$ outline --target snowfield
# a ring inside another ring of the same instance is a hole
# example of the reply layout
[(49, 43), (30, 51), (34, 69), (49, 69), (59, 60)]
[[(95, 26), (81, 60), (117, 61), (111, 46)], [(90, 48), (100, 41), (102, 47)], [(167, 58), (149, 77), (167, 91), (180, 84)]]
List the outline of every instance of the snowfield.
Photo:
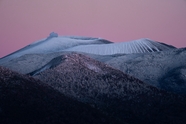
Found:
[(57, 36), (53, 34), (50, 34), (50, 36), (48, 38), (37, 41), (25, 47), (10, 54), (0, 59), (0, 64), (6, 62), (10, 60), (21, 56), (26, 54), (41, 53), (45, 54), (49, 53), (58, 52), (63, 50), (69, 48), (80, 45), (95, 44), (104, 44), (113, 43), (109, 41), (104, 39), (98, 38), (85, 37), (75, 36)]
[(94, 54), (103, 55), (121, 54), (141, 53), (144, 53), (153, 52), (167, 50), (175, 48), (175, 47), (167, 45), (154, 41), (150, 40), (151, 39), (147, 39), (143, 38), (145, 39), (140, 39), (132, 41), (126, 42), (115, 43), (109, 44), (94, 44), (83, 46), (85, 45), (78, 46), (63, 50), (64, 51), (71, 51), (82, 52)]
[(45, 54), (57, 52), (68, 51), (82, 52), (101, 55), (124, 54), (137, 53), (142, 53), (160, 51), (167, 50), (175, 48), (175, 47), (147, 39), (145, 38), (127, 42), (114, 43), (110, 41), (100, 38), (85, 37), (77, 36), (59, 36), (55, 33), (51, 33), (46, 39), (43, 39), (35, 42), (27, 46), (8, 55), (0, 59), (0, 64), (5, 63), (15, 58), (17, 58), (23, 55), (30, 54)]

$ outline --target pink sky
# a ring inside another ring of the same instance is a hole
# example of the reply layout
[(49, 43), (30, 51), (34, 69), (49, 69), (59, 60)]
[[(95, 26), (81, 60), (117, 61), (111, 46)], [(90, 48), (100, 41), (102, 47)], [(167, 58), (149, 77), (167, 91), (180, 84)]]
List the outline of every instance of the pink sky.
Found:
[(33, 42), (47, 37), (49, 33), (53, 31), (58, 33), (60, 35), (77, 35), (84, 36), (99, 37), (107, 39), (115, 42), (128, 41), (137, 39), (142, 38), (148, 38), (176, 46), (177, 47), (186, 47), (186, 0), (0, 0), (0, 58)]

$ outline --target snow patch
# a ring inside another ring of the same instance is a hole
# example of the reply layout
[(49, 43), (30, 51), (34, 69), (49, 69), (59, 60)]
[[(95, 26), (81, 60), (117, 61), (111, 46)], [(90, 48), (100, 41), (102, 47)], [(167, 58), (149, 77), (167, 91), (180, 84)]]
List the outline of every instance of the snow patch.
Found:
[(93, 70), (95, 72), (102, 72), (102, 71), (98, 66), (88, 63), (84, 63), (88, 69), (89, 68), (91, 70)]

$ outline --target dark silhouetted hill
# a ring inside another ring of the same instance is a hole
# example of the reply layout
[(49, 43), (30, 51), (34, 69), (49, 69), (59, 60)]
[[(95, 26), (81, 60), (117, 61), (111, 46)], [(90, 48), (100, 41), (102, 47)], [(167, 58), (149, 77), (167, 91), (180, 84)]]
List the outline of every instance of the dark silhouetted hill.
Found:
[(181, 96), (158, 89), (143, 82), (122, 72), (102, 63), (80, 54), (72, 53), (74, 54), (63, 55), (53, 59), (47, 64), (41, 68), (29, 74), (31, 75), (35, 75), (34, 77), (41, 80), (54, 88), (59, 91), (66, 96), (87, 104), (91, 105), (91, 106), (100, 110), (110, 116), (122, 121), (126, 121), (129, 123), (152, 123), (156, 124), (173, 123), (186, 123), (186, 100), (185, 96)]
[(36, 80), (30, 77), (16, 73), (2, 67), (0, 67), (0, 123), (3, 124), (97, 124), (101, 124), (105, 123), (106, 124), (111, 123), (115, 124), (120, 122), (116, 121), (85, 104), (76, 101), (66, 97), (54, 89), (38, 80)]

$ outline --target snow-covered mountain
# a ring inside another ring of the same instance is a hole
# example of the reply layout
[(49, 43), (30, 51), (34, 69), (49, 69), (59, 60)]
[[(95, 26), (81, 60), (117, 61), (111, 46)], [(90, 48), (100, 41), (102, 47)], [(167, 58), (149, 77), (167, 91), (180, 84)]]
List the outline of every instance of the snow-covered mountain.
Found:
[[(186, 64), (185, 66), (186, 58), (186, 48), (178, 48), (180, 49), (175, 49), (164, 51), (147, 53), (127, 54), (102, 55), (98, 55), (85, 53), (81, 53), (94, 59), (100, 61), (109, 65), (124, 72), (125, 73), (135, 77), (143, 81), (144, 82), (159, 88), (176, 93), (186, 94), (186, 74), (185, 76), (186, 68)], [(50, 61), (55, 58), (59, 56), (64, 55), (64, 56), (69, 54), (72, 52), (57, 52), (59, 53), (39, 54), (28, 54), (17, 58), (2, 64), (1, 65), (5, 67), (9, 68), (20, 73), (25, 74), (33, 72), (39, 69), (39, 68), (46, 67), (42, 69), (45, 69), (50, 68)], [(40, 72), (42, 71), (44, 70), (40, 70)]]
[[(174, 123), (185, 124), (186, 120), (186, 57), (186, 48), (178, 48), (162, 43), (147, 39), (143, 39), (127, 42), (114, 43), (100, 38), (96, 38), (75, 36), (59, 36), (55, 33), (51, 33), (47, 38), (33, 43), (15, 52), (0, 59), (0, 95), (0, 123), (14, 123), (15, 121), (22, 123), (71, 123), (110, 123), (125, 124), (125, 122), (134, 124), (143, 123), (161, 124), (168, 123)], [(12, 70), (17, 72), (12, 72)]]
[(42, 53), (46, 54), (47, 53), (58, 52), (63, 50), (69, 48), (80, 45), (95, 44), (106, 44), (113, 43), (109, 41), (104, 39), (98, 38), (87, 37), (75, 36), (59, 36), (55, 33), (51, 33), (46, 39), (43, 39), (35, 42), (25, 47), (10, 54), (0, 59), (0, 63), (6, 62), (14, 58), (16, 58), (26, 54), (38, 53)]
[[(0, 124), (3, 118), (3, 123), (8, 122), (15, 122), (14, 120), (24, 119), (25, 115), (32, 118), (42, 115), (47, 118), (51, 116), (54, 123), (59, 121), (58, 117), (62, 117), (61, 121), (65, 123), (82, 123), (80, 117), (87, 123), (98, 123), (102, 121), (106, 123), (113, 123), (106, 118), (110, 117), (116, 124), (115, 120), (125, 124), (125, 122), (134, 124), (143, 123), (161, 124), (168, 123), (174, 123), (185, 124), (186, 120), (186, 70), (186, 48), (178, 48), (162, 43), (147, 39), (143, 39), (127, 42), (113, 43), (104, 39), (87, 37), (69, 36), (59, 36), (55, 33), (51, 33), (48, 38), (35, 42), (15, 52), (0, 59), (0, 74), (0, 102), (0, 117)], [(107, 116), (102, 118), (102, 115), (97, 114), (100, 112)], [(25, 114), (25, 110), (29, 110), (31, 114)], [(95, 122), (97, 115), (101, 121)], [(17, 72), (16, 73), (4, 68), (6, 67)], [(95, 114), (88, 111), (95, 109)], [(51, 122), (50, 119), (45, 122)], [(41, 123), (45, 121), (38, 120)], [(30, 106), (35, 105), (31, 109)], [(29, 121), (33, 119), (28, 118)], [(72, 99), (77, 102), (71, 101)]]
[[(181, 83), (184, 85), (181, 90), (180, 87), (181, 85), (174, 83), (176, 85), (177, 89), (171, 85), (169, 86), (170, 88), (165, 87), (162, 82), (167, 82), (171, 80), (174, 80), (173, 72), (170, 75), (169, 71), (173, 70), (177, 70), (175, 73), (183, 78), (178, 78), (177, 79), (186, 81), (183, 75), (183, 77), (181, 75), (183, 71), (182, 67), (185, 67), (183, 54), (179, 54), (174, 51), (181, 51), (174, 47), (166, 44), (154, 41), (147, 39), (142, 39), (126, 42), (115, 43), (99, 38), (86, 37), (74, 36), (59, 36), (55, 33), (51, 33), (50, 36), (45, 39), (35, 42), (11, 54), (0, 59), (0, 65), (6, 67), (24, 74), (30, 73), (42, 67), (55, 58), (61, 55), (65, 55), (66, 53), (77, 52), (81, 53), (97, 60), (108, 64), (126, 73), (138, 78), (143, 81), (157, 87), (180, 93), (186, 93), (186, 83)], [(162, 51), (161, 54), (156, 51)], [(177, 80), (173, 81), (177, 83)], [(161, 83), (157, 82), (161, 81)]]
[(121, 54), (138, 53), (142, 53), (160, 51), (167, 50), (175, 48), (175, 47), (162, 43), (161, 43), (147, 39), (142, 39), (126, 42), (114, 43), (110, 41), (100, 38), (85, 37), (77, 36), (58, 36), (58, 34), (54, 33), (50, 33), (50, 35), (45, 39), (40, 40), (33, 43), (27, 46), (8, 55), (0, 59), (0, 64), (5, 63), (13, 59), (21, 56), (27, 54), (36, 54), (34, 53), (41, 54), (45, 54), (57, 52), (66, 51), (72, 51), (89, 53), (94, 54), (102, 55)]
[[(186, 94), (186, 48), (178, 48), (180, 49), (175, 49), (171, 50), (152, 53), (140, 54), (123, 55), (114, 57), (114, 58), (109, 60), (105, 60), (105, 63), (109, 64), (109, 65), (137, 78), (147, 83), (162, 89), (167, 90), (172, 92)], [(95, 58), (98, 60), (100, 57)]]
[[(173, 123), (184, 122), (185, 115), (186, 111), (180, 114), (180, 109), (185, 111), (186, 105), (184, 98), (175, 94), (166, 92), (151, 86), (135, 78), (125, 74), (124, 73), (105, 64), (90, 58), (86, 56), (81, 54), (73, 53), (74, 54), (63, 55), (55, 58), (41, 68), (31, 74), (36, 74), (34, 78), (38, 79), (44, 82), (60, 92), (64, 95), (97, 108), (105, 113), (111, 117), (116, 117), (123, 122), (123, 121), (127, 120), (128, 123), (135, 124), (141, 123), (145, 124), (150, 123), (154, 123), (154, 120), (160, 124), (166, 123), (170, 123), (174, 121)], [(176, 116), (174, 120), (171, 119)]]
[[(146, 124), (155, 124), (174, 123), (185, 124), (186, 112), (186, 97), (167, 92), (154, 87), (126, 74), (103, 63), (90, 58), (84, 55), (74, 53), (66, 54), (56, 57), (34, 72), (35, 76), (31, 77), (27, 75), (18, 74), (2, 67), (0, 67), (0, 108), (0, 123), (12, 123), (16, 122), (25, 123), (69, 123), (73, 124), (78, 123), (103, 124), (101, 123), (117, 124), (121, 123), (122, 124), (128, 123), (135, 124), (141, 123)], [(19, 67), (23, 69), (23, 66)]]
[[(80, 53), (107, 64), (126, 73), (139, 79), (146, 83), (165, 90), (177, 93), (186, 94), (186, 74), (185, 76), (186, 68), (186, 64), (185, 66), (186, 58), (186, 49), (182, 48), (178, 48), (180, 49), (175, 49), (164, 51), (147, 53), (127, 54), (102, 55), (98, 55), (85, 53)], [(39, 54), (28, 54), (17, 58), (2, 64), (1, 65), (3, 66), (19, 72), (23, 74), (31, 73), (32, 72), (37, 70), (42, 67), (50, 68), (49, 64), (51, 60), (59, 56), (63, 55), (67, 55), (71, 53), (72, 52), (57, 52), (59, 53)], [(42, 71), (44, 70), (39, 70)]]
[(140, 53), (154, 52), (159, 51), (169, 50), (175, 48), (175, 47), (162, 43), (161, 43), (147, 39), (143, 38), (145, 39), (140, 39), (132, 41), (126, 42), (115, 43), (109, 44), (102, 44), (96, 45), (98, 44), (93, 44), (85, 46), (78, 46), (63, 50), (66, 51), (71, 51), (82, 52), (94, 54), (103, 55), (121, 54)]

